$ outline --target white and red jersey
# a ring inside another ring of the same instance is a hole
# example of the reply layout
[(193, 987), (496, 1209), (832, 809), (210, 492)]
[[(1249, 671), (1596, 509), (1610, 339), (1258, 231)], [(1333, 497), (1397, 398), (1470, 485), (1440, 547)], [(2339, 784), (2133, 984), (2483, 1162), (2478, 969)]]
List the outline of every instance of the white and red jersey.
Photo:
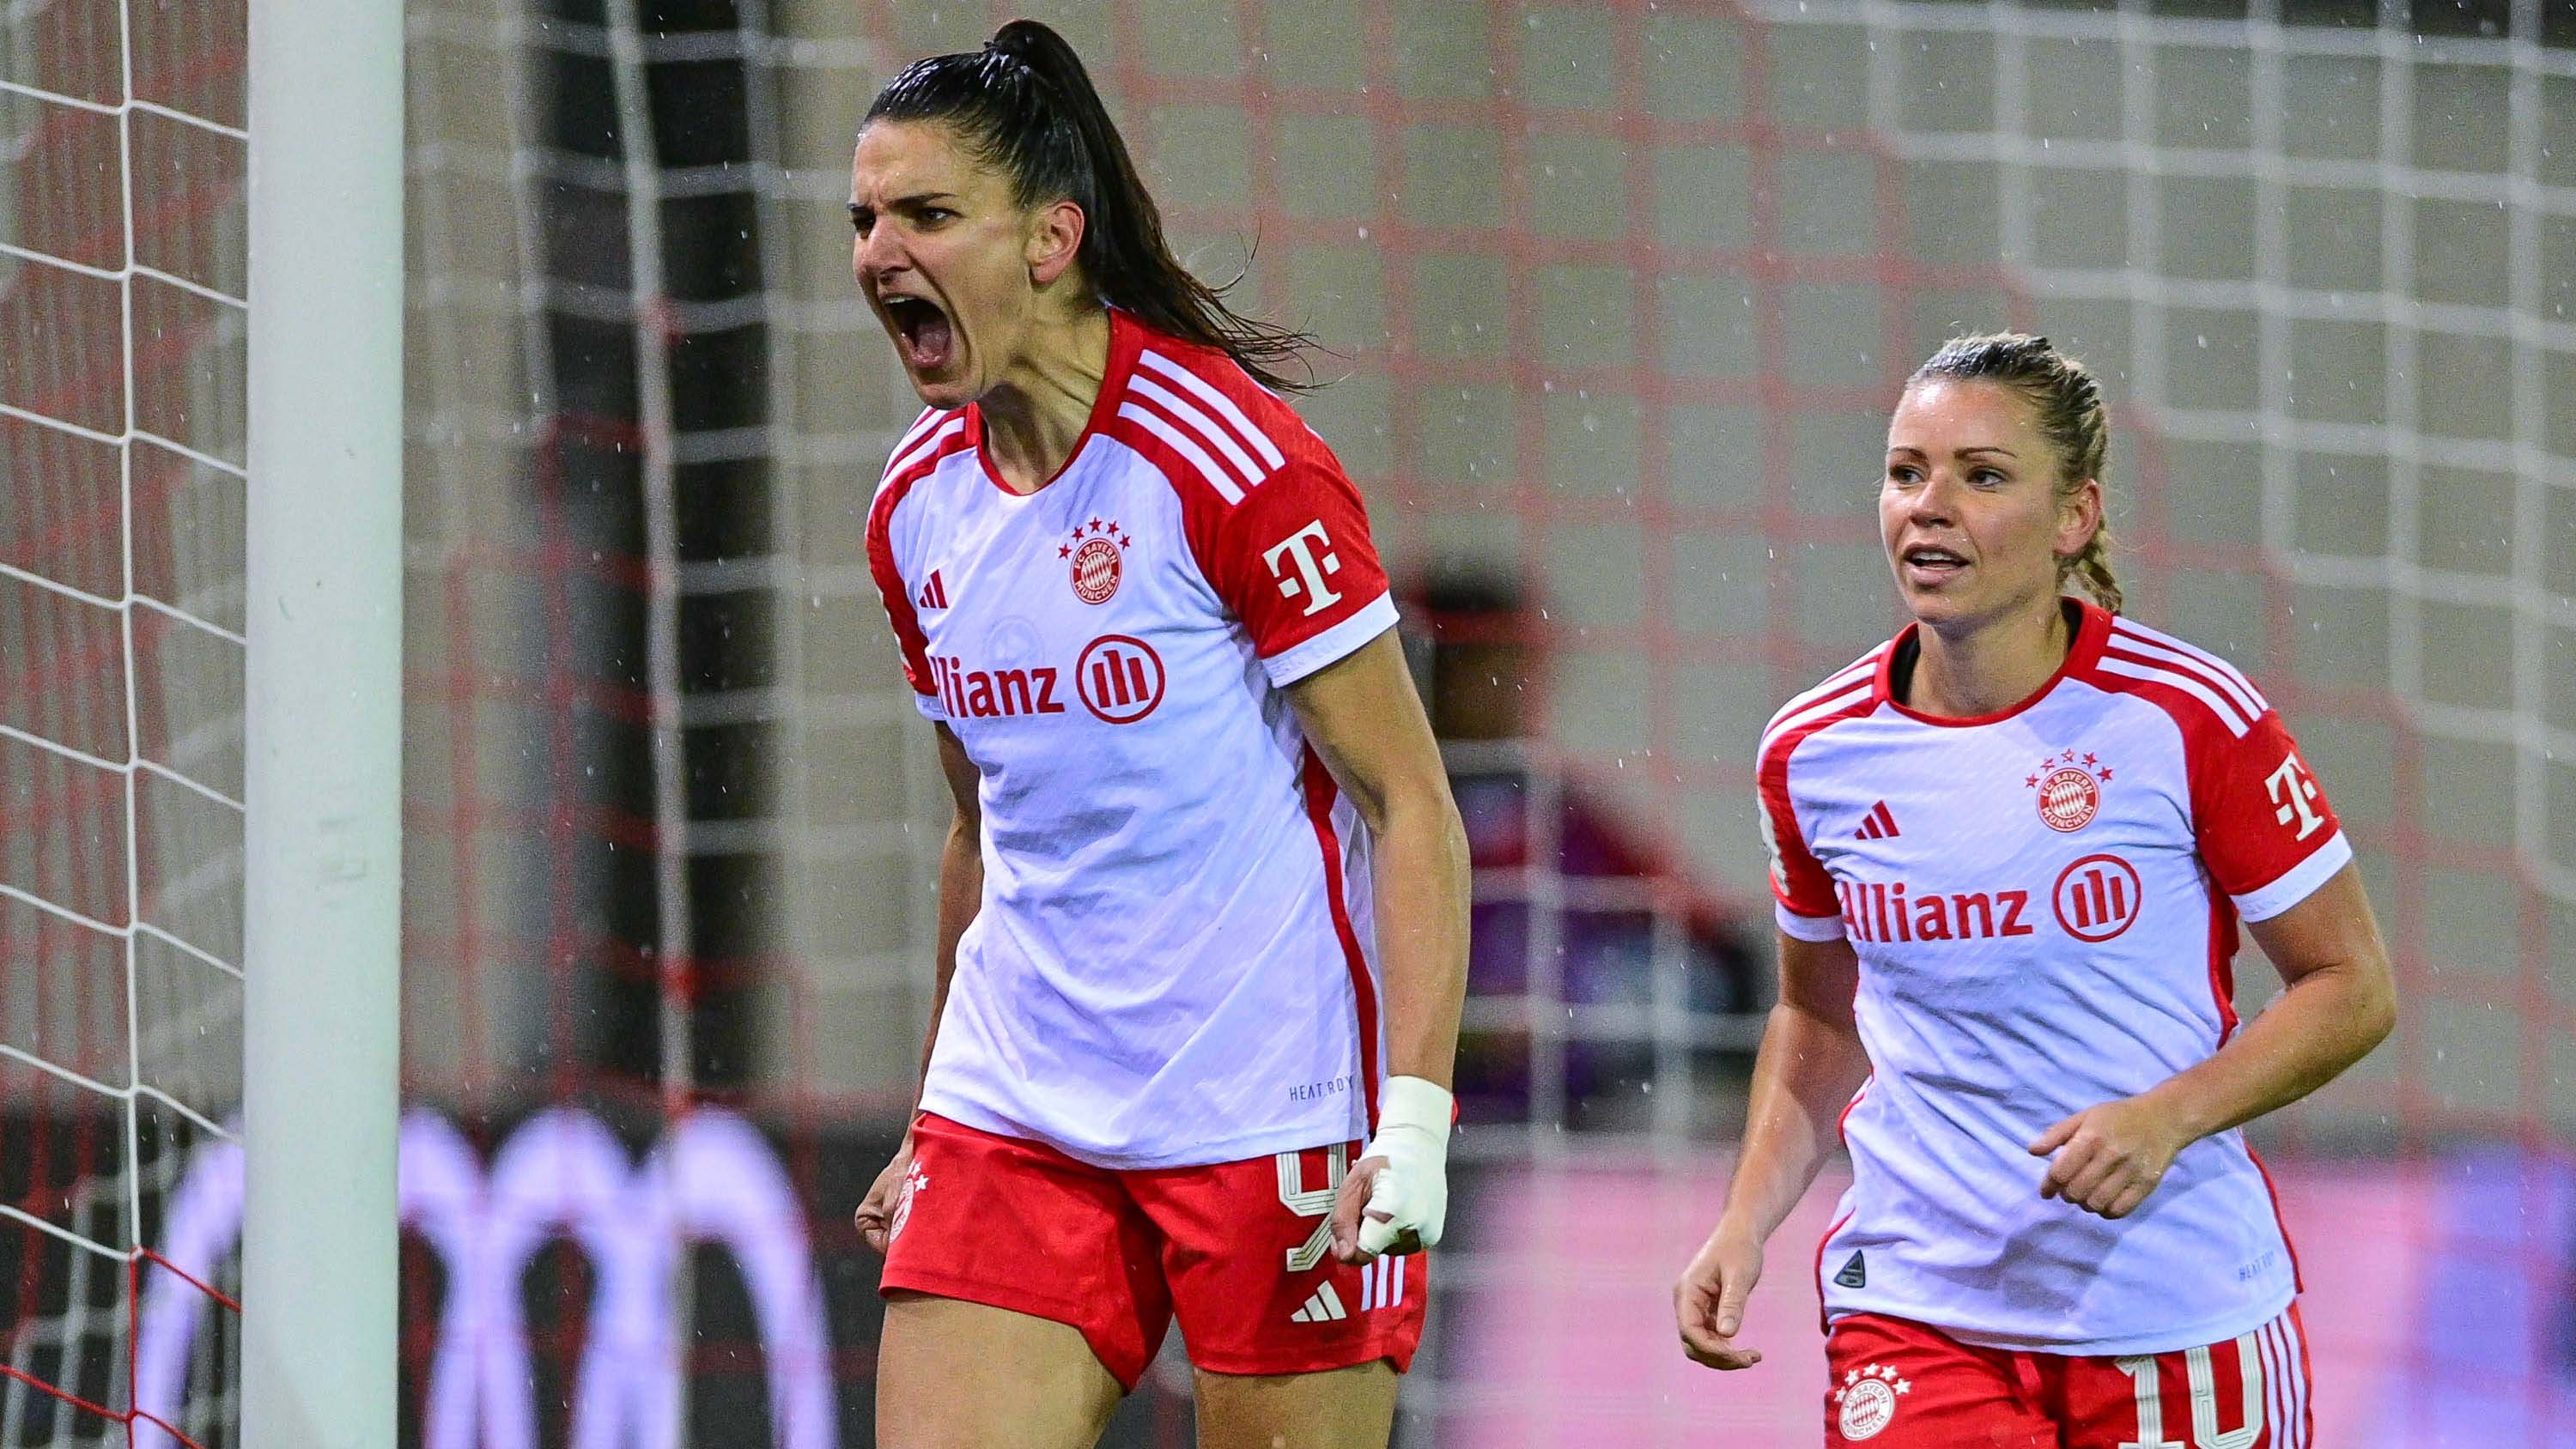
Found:
[(1757, 781), (1781, 929), (1800, 940), (1850, 939), (1861, 964), (1855, 1016), (1874, 1071), (1843, 1120), (1855, 1177), (1816, 1265), (1828, 1316), (1867, 1311), (1928, 1323), (1974, 1345), (2075, 1354), (2147, 1354), (2226, 1340), (2275, 1319), (2295, 1294), (2296, 1268), (2267, 1180), (2237, 1130), (2186, 1147), (2140, 1210), (2114, 1222), (2038, 1194), (2048, 1163), (2025, 1150), (2046, 1128), (2079, 1110), (2146, 1090), (2211, 1056), (2236, 1027), (2231, 970), (2239, 920), (2267, 919), (2304, 899), (2351, 859), (2350, 846), (2277, 714), (2238, 669), (2192, 646), (2085, 604), (2062, 670), (2033, 698), (1996, 716), (1942, 720), (1911, 711), (1891, 697), (1891, 671), (1912, 669), (1912, 628), (1784, 707), (1763, 735)]
[(979, 409), (924, 414), (896, 448), (870, 513), (866, 548), (922, 714), (952, 729), (981, 773), (983, 891), (963, 940), (922, 1095), (924, 1109), (989, 1132), (1034, 1139), (1098, 1167), (1141, 1168), (1220, 1163), (1365, 1136), (1381, 1057), (1366, 832), (1301, 733), (1283, 689), (1385, 633), (1397, 617), (1358, 494), (1323, 441), (1223, 353), (1161, 335), (1113, 310), (1108, 366), (1088, 427), (1054, 480), (1025, 496), (1002, 484), (983, 452)]

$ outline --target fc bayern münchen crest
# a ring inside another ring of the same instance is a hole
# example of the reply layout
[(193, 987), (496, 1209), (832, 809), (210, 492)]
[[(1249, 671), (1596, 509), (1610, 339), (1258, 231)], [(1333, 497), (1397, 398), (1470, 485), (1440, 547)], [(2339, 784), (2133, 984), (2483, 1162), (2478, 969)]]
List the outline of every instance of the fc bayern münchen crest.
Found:
[(929, 1186), (929, 1177), (918, 1163), (910, 1164), (898, 1191), (895, 1206), (889, 1223), (887, 1237), (889, 1245), (903, 1232), (908, 1224), (917, 1196)]
[(2112, 781), (2114, 771), (2091, 752), (2078, 756), (2076, 751), (2068, 748), (2055, 757), (2044, 759), (2025, 780), (2026, 787), (2036, 789), (2038, 809), (2042, 821), (2053, 830), (2070, 833), (2082, 829), (2097, 816), (2102, 799), (2101, 786)]
[(1090, 604), (1103, 604), (1117, 592), (1123, 573), (1123, 549), (1132, 545), (1132, 538), (1122, 532), (1117, 522), (1095, 517), (1073, 528), (1069, 541), (1059, 547), (1059, 558), (1071, 560), (1071, 583), (1077, 597)]
[(1912, 1385), (1891, 1366), (1872, 1364), (1845, 1373), (1843, 1385), (1834, 1390), (1833, 1396), (1839, 1406), (1839, 1426), (1844, 1440), (1859, 1441), (1875, 1437), (1890, 1425), (1897, 1412), (1899, 1396), (1910, 1392)]

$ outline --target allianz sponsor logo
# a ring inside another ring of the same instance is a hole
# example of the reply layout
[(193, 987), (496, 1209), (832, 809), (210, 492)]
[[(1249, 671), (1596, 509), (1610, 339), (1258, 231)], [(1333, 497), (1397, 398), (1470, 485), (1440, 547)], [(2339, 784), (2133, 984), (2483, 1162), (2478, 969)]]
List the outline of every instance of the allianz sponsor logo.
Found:
[[(1073, 670), (1073, 693), (1091, 715), (1108, 724), (1128, 724), (1150, 715), (1164, 699), (1166, 670), (1159, 653), (1146, 640), (1112, 633), (1093, 639), (1082, 651)], [(950, 719), (975, 719), (1068, 714), (1067, 703), (1059, 696), (1061, 673), (1052, 665), (977, 670), (955, 656), (934, 654), (927, 656), (941, 705)]]
[(1066, 706), (1058, 697), (1059, 671), (1056, 667), (1008, 668), (988, 671), (969, 668), (963, 659), (932, 654), (929, 659), (944, 708), (952, 718), (975, 718), (1066, 713)]
[(2025, 890), (1959, 892), (1917, 891), (1910, 894), (1907, 883), (1844, 881), (1837, 885), (1845, 919), (1854, 938), (1874, 942), (1923, 942), (2029, 936), (2036, 930), (2026, 919), (2031, 893)]
[[(459, 1129), (426, 1110), (406, 1114), (398, 1143), (401, 1221), (439, 1256), (446, 1284), (424, 1395), (423, 1449), (533, 1449), (539, 1438), (531, 1348), (522, 1306), (522, 1280), (540, 1249), (563, 1238), (587, 1257), (595, 1286), (571, 1403), (569, 1442), (592, 1449), (679, 1449), (685, 1339), (673, 1288), (693, 1244), (720, 1245), (736, 1262), (756, 1319), (776, 1443), (784, 1449), (836, 1449), (830, 1339), (801, 1205), (774, 1152), (744, 1119), (703, 1107), (675, 1124), (639, 1165), (598, 1120), (573, 1109), (551, 1109), (518, 1126), (485, 1168)], [(181, 1272), (207, 1282), (240, 1241), (244, 1164), (238, 1144), (220, 1143), (198, 1151), (170, 1204), (162, 1254)], [(173, 1274), (151, 1274), (135, 1350), (135, 1408), (177, 1423), (205, 1298)]]
[[(1911, 888), (1908, 883), (1842, 880), (1835, 885), (1850, 936), (1863, 942), (1915, 944), (2035, 936), (2031, 890), (2012, 889), (1948, 892)], [(2147, 905), (2143, 881), (2136, 868), (2117, 854), (2097, 853), (2074, 860), (2059, 873), (2050, 892), (2050, 910), (2062, 932), (2082, 942), (2099, 945), (2125, 933), (2139, 918)]]

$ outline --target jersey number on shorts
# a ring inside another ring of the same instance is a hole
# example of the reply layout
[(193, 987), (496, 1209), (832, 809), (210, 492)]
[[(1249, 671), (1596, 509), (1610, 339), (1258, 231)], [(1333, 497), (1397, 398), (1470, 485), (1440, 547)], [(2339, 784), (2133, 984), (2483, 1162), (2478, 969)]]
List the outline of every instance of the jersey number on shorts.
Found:
[(1305, 1184), (1301, 1152), (1292, 1151), (1276, 1154), (1280, 1201), (1294, 1215), (1321, 1219), (1303, 1245), (1286, 1252), (1285, 1271), (1292, 1274), (1308, 1271), (1321, 1261), (1331, 1244), (1329, 1215), (1348, 1168), (1348, 1146), (1337, 1143), (1326, 1150), (1326, 1182), (1322, 1187), (1310, 1189)]
[(2193, 1347), (2184, 1352), (2191, 1403), (2192, 1442), (2188, 1445), (2164, 1437), (2164, 1409), (2157, 1370), (2158, 1359), (2152, 1356), (2120, 1357), (2116, 1365), (2132, 1377), (2136, 1389), (2137, 1439), (2120, 1449), (2247, 1449), (2259, 1439), (2263, 1426), (2264, 1371), (2254, 1335), (2248, 1334), (2233, 1340), (2239, 1359), (2243, 1401), (2240, 1427), (2222, 1432), (2219, 1428), (2218, 1389), (2209, 1347)]

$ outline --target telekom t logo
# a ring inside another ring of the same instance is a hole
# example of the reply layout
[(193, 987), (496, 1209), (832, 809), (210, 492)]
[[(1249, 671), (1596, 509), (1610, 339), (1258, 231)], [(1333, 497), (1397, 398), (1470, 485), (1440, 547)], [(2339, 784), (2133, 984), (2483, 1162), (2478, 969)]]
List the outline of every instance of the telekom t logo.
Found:
[[(1283, 597), (1294, 599), (1303, 594), (1309, 599), (1303, 614), (1311, 616), (1339, 601), (1342, 596), (1326, 587), (1327, 575), (1339, 572), (1341, 565), (1336, 554), (1332, 552), (1329, 537), (1320, 521), (1311, 521), (1284, 540), (1265, 551), (1261, 557), (1278, 584)], [(1292, 559), (1296, 577), (1287, 577), (1281, 563), (1283, 553)]]
[(2267, 792), (2275, 808), (2277, 822), (2286, 825), (2295, 819), (2298, 824), (2297, 839), (2304, 840), (2325, 823), (2324, 818), (2315, 811), (2311, 803), (2318, 795), (2318, 788), (2309, 777), (2302, 763), (2293, 751), (2265, 780)]

